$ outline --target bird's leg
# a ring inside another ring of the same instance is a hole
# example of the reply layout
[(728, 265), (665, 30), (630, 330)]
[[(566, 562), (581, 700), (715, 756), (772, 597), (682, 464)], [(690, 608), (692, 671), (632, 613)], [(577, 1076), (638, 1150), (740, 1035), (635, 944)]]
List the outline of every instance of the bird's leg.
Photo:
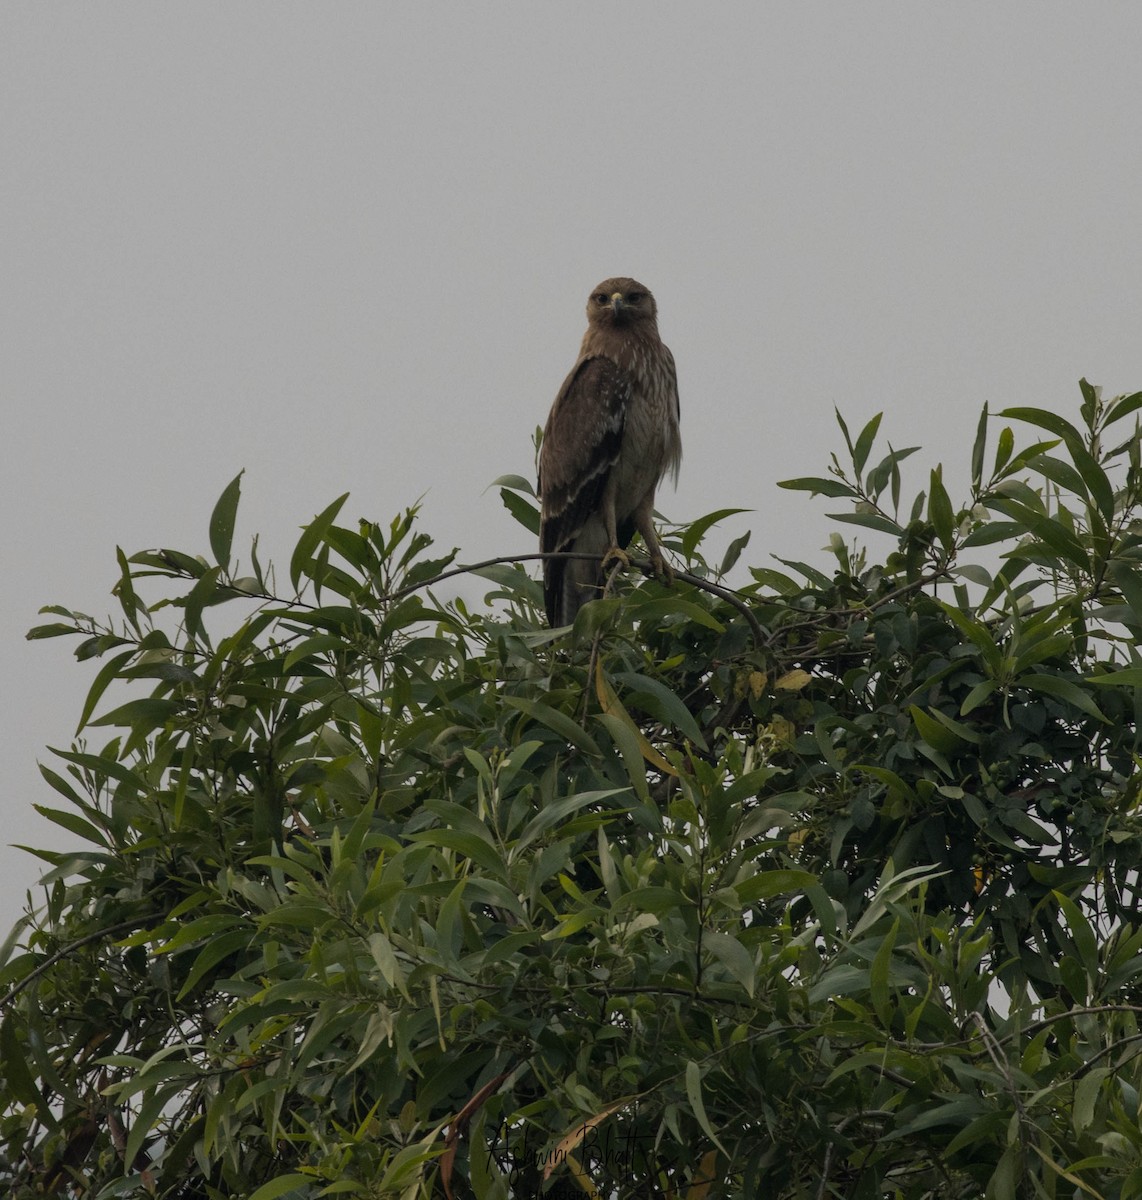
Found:
[(600, 563), (600, 571), (604, 572), (615, 562), (621, 563), (624, 569), (629, 569), (630, 565), (629, 557), (618, 544), (617, 527), (613, 489), (613, 480), (609, 480), (602, 501), (603, 518), (608, 544)]
[(651, 568), (655, 576), (668, 586), (674, 583), (674, 573), (664, 557), (653, 526), (653, 509), (654, 495), (652, 490), (640, 503), (634, 514), (636, 528), (643, 538), (646, 545)]
[(613, 542), (606, 552), (602, 560), (600, 569), (604, 572), (613, 564), (620, 563), (624, 569), (629, 569), (630, 565), (629, 557), (625, 551), (618, 546), (616, 542)]

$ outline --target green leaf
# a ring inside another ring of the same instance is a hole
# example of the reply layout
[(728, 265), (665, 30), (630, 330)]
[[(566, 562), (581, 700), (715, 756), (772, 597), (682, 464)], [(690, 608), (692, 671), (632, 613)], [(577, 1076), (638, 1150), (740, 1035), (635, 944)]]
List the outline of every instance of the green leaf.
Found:
[(1087, 489), (1081, 475), (1072, 465), (1049, 455), (1043, 454), (1034, 457), (1027, 465), (1039, 472), (1055, 483), (1079, 496), (1087, 496)]
[(82, 807), (84, 803), (70, 783), (57, 773), (42, 764), (38, 764), (41, 775), (52, 788), (75, 805)]
[(1000, 811), (1000, 818), (1003, 824), (1025, 839), (1037, 845), (1057, 845), (1059, 840), (1020, 809), (1008, 808)]
[(890, 976), (894, 948), (900, 924), (898, 916), (881, 942), (873, 958), (869, 972), (869, 988), (871, 1001), (879, 1019), (886, 1028), (891, 1028), (893, 1007), (891, 1003)]
[(466, 832), (450, 829), (437, 828), (409, 835), (409, 840), (456, 851), (491, 874), (499, 878), (504, 877), (505, 867), (496, 849), (483, 839)]
[(230, 931), (214, 938), (207, 943), (198, 954), (178, 993), (177, 999), (181, 1000), (191, 992), (202, 978), (226, 958), (246, 948), (256, 935), (252, 927)]
[(574, 720), (540, 701), (521, 696), (506, 696), (502, 699), (508, 706), (514, 708), (555, 732), (558, 736), (593, 757), (599, 757), (601, 753), (596, 743)]
[(827, 513), (829, 519), (844, 523), (852, 524), (888, 534), (896, 538), (904, 536), (904, 529), (900, 524), (876, 513), (860, 512), (852, 513)]
[(501, 487), (521, 492), (535, 498), (535, 489), (531, 481), (524, 477), (517, 474), (505, 474), (492, 481), (489, 487)]
[(107, 725), (129, 727), (139, 730), (149, 730), (164, 725), (181, 711), (183, 706), (180, 702), (154, 697), (148, 697), (129, 701), (90, 723), (95, 726)]
[(273, 1179), (259, 1187), (253, 1194), (249, 1196), (247, 1200), (274, 1200), (289, 1193), (306, 1188), (313, 1184), (314, 1180), (312, 1176), (296, 1173), (290, 1173)]
[(1010, 460), (1014, 447), (1014, 435), (1010, 427), (1004, 427), (1001, 431), (998, 439), (994, 465), (993, 474), (997, 476)]
[(1113, 670), (1107, 674), (1089, 675), (1083, 677), (1083, 682), (1100, 686), (1142, 687), (1142, 666), (1132, 666)]
[(16, 1031), (18, 1020), (17, 1013), (9, 1011), (4, 1017), (0, 1029), (0, 1064), (3, 1068), (3, 1076), (5, 1087), (12, 1097), (24, 1104), (32, 1106), (39, 1119), (44, 1119), (50, 1128), (56, 1128), (56, 1121), (30, 1070), (28, 1056)]
[(751, 998), (755, 995), (757, 970), (753, 957), (738, 939), (720, 931), (712, 930), (707, 932), (703, 938), (703, 946), (711, 955), (744, 990)]
[(942, 482), (940, 468), (931, 470), (928, 509), (928, 516), (944, 549), (951, 552), (955, 545), (955, 518), (950, 500)]
[(682, 534), (681, 541), (682, 551), (685, 557), (690, 558), (706, 533), (712, 527), (727, 517), (750, 511), (742, 508), (724, 508), (710, 513), (696, 520), (686, 527)]
[(76, 737), (83, 730), (102, 695), (112, 680), (119, 676), (124, 665), (135, 656), (136, 651), (132, 649), (115, 656), (106, 663), (97, 674), (89, 689), (84, 703), (76, 730)]
[(140, 603), (134, 591), (131, 571), (126, 557), (121, 548), (116, 546), (116, 556), (121, 572), (120, 577), (113, 589), (113, 593), (117, 596), (125, 616), (136, 632), (140, 632), (140, 626), (138, 620), (138, 610)]
[[(993, 497), (987, 502), (1014, 520), (1052, 549), (1063, 559), (1089, 573), (1091, 565), (1089, 553), (1072, 531), (1055, 518), (1050, 517), (1014, 500), (1004, 497)], [(1009, 554), (1018, 554), (1019, 550), (1012, 550)]]
[(1046, 430), (1062, 438), (1069, 446), (1073, 444), (1082, 445), (1082, 436), (1077, 428), (1061, 416), (1050, 411), (1027, 407), (1014, 407), (1002, 411), (998, 415), (1004, 418), (1020, 420)]
[(513, 855), (517, 856), (543, 833), (566, 820), (570, 815), (591, 804), (599, 804), (612, 797), (627, 792), (626, 788), (612, 788), (585, 792), (565, 797), (546, 807), (526, 825), (513, 848)]
[(861, 432), (852, 453), (854, 468), (858, 475), (862, 472), (880, 425), (883, 413), (877, 413), (866, 425)]
[(945, 727), (965, 744), (979, 745), (982, 740), (980, 733), (970, 726), (955, 720), (939, 709), (933, 708), (927, 710), (929, 715)]
[(1111, 406), (1107, 413), (1104, 425), (1108, 426), (1142, 407), (1142, 390), (1129, 395), (1118, 398)]
[(694, 1115), (702, 1129), (714, 1144), (725, 1155), (729, 1157), (728, 1153), (717, 1136), (708, 1118), (703, 1101), (701, 1083), (701, 1072), (697, 1062), (690, 1060), (686, 1064), (685, 1075), (686, 1091)]
[(967, 742), (959, 733), (945, 725), (916, 705), (910, 705), (909, 711), (919, 734), (926, 743), (942, 754), (955, 754), (965, 749)]
[(853, 452), (853, 443), (846, 423), (839, 409), (834, 405), (835, 418), (841, 430), (851, 456)]
[(25, 635), (26, 640), (40, 640), (84, 632), (72, 625), (57, 622), (32, 627)]
[(1081, 711), (1104, 723), (1108, 720), (1093, 700), (1078, 684), (1054, 675), (1032, 674), (1020, 677), (1021, 684), (1043, 694), (1052, 696), (1065, 701)]
[(1073, 899), (1061, 892), (1055, 891), (1051, 894), (1066, 918), (1068, 931), (1073, 939), (1078, 959), (1090, 980), (1097, 980), (1100, 971), (1099, 950), (1097, 937), (1089, 922)]
[(240, 483), (243, 472), (240, 471), (223, 491), (213, 510), (209, 524), (209, 539), (216, 563), (224, 570), (228, 570), (237, 511), (240, 495)]
[(818, 477), (802, 477), (777, 482), (777, 486), (787, 489), (807, 491), (814, 495), (821, 495), (832, 498), (843, 497), (859, 498), (859, 493), (850, 485), (836, 479), (830, 479)]
[(346, 492), (328, 506), (304, 528), (291, 557), (290, 566), (290, 575), (291, 583), (295, 590), (300, 588), (301, 580), (304, 575), (310, 574), (314, 560), (314, 555), (350, 494)]
[(900, 480), (899, 463), (918, 451), (921, 447), (907, 447), (899, 450), (890, 450), (889, 454), (874, 468), (869, 471), (866, 480), (866, 487), (871, 497), (876, 500), (890, 481), (893, 486), (893, 504), (898, 507)]
[(124, 1151), (124, 1162), (134, 1163), (147, 1137), (155, 1128), (156, 1124), (164, 1109), (173, 1097), (185, 1091), (186, 1086), (185, 1081), (179, 1080), (171, 1084), (158, 1088), (141, 1102), (136, 1111), (128, 1134)]
[(1045, 429), (1060, 436), (1066, 444), (1078, 473), (1086, 485), (1105, 521), (1110, 522), (1114, 516), (1114, 499), (1113, 488), (1105, 472), (1089, 452), (1079, 431), (1063, 417), (1048, 411), (1030, 408), (1012, 408), (1004, 411), (1001, 415), (1022, 420)]
[(632, 598), (628, 603), (632, 617), (639, 622), (661, 622), (664, 618), (672, 616), (684, 617), (689, 621), (718, 633), (725, 632), (725, 625), (704, 608), (697, 604), (685, 599), (682, 594), (682, 586), (671, 589), (668, 595), (653, 599), (642, 600), (640, 595)]
[(971, 460), (971, 474), (973, 486), (977, 493), (982, 484), (982, 480), (989, 414), (986, 402), (982, 409), (977, 426), (976, 435), (973, 445)]
[(1075, 1085), (1072, 1109), (1072, 1125), (1077, 1135), (1081, 1134), (1093, 1124), (1095, 1108), (1105, 1081), (1114, 1073), (1111, 1067), (1094, 1067), (1089, 1069)]
[(515, 491), (504, 488), (500, 488), (500, 495), (504, 505), (518, 523), (534, 536), (539, 536), (541, 522), (539, 509)]
[(33, 804), (34, 809), (51, 822), (88, 841), (109, 849), (110, 845), (103, 832), (77, 814), (54, 809), (38, 804)]
[(1020, 522), (991, 520), (979, 525), (968, 534), (962, 543), (962, 548), (969, 548), (983, 545), (987, 545), (1021, 536), (1026, 532), (1024, 525)]
[(228, 593), (218, 596), (218, 583), (222, 569), (214, 566), (204, 571), (190, 591), (181, 602), (185, 612), (185, 622), (188, 633), (204, 642), (208, 642), (207, 634), (200, 617), (204, 608), (225, 598)]
[(728, 547), (718, 570), (719, 576), (725, 576), (736, 564), (742, 551), (749, 543), (752, 531), (747, 530), (744, 534), (733, 540)]
[(705, 749), (706, 745), (702, 732), (689, 709), (673, 691), (660, 681), (635, 672), (617, 672), (612, 678), (622, 683), (625, 690), (621, 698), (626, 705), (641, 708), (665, 724), (678, 730), (686, 738), (701, 749)]
[(742, 905), (747, 905), (788, 893), (800, 893), (818, 882), (817, 877), (811, 873), (803, 870), (787, 868), (780, 868), (763, 871), (733, 885)]

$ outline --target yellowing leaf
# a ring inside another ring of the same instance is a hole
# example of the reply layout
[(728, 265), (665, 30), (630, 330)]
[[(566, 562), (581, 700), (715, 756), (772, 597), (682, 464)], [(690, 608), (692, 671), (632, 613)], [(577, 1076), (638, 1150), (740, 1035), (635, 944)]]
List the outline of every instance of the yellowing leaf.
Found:
[(792, 722), (781, 716), (775, 716), (765, 728), (764, 732), (780, 745), (792, 745), (796, 736), (796, 729)]
[(604, 674), (601, 659), (596, 661), (595, 673), (596, 691), (601, 706), (604, 712), (619, 719), (634, 733), (641, 753), (647, 762), (663, 773), (679, 778), (678, 771), (653, 747), (628, 713)]
[(698, 1166), (695, 1178), (686, 1194), (686, 1200), (705, 1200), (712, 1185), (715, 1181), (714, 1169), (716, 1164), (718, 1150), (709, 1150), (702, 1158)]
[[(593, 1116), (578, 1123), (562, 1137), (550, 1155), (544, 1169), (543, 1180), (547, 1180), (555, 1169), (586, 1136), (605, 1121), (609, 1116), (630, 1104), (630, 1098), (624, 1098), (605, 1108)], [(573, 1167), (577, 1180), (580, 1173)]]
[(773, 686), (778, 690), (800, 691), (811, 682), (812, 676), (801, 668), (795, 668), (778, 678)]

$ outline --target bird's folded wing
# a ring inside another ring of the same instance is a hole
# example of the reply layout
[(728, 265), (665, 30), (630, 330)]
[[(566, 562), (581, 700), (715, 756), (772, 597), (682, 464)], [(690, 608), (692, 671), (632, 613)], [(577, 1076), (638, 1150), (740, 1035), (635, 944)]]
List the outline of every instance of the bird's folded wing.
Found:
[(567, 547), (600, 504), (609, 475), (619, 456), (631, 387), (630, 376), (609, 358), (598, 356), (582, 359), (567, 377), (552, 408), (544, 434), (539, 461), (539, 481), (542, 504), (541, 550), (552, 551)]

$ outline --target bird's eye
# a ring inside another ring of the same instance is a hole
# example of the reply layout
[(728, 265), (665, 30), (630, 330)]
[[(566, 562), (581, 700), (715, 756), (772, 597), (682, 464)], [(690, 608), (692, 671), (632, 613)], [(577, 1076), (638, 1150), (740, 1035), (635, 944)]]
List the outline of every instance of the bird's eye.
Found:
[(593, 295), (592, 300), (596, 303), (602, 305), (608, 303), (608, 298), (601, 292)]
[(646, 294), (637, 290), (632, 292), (628, 293), (626, 298), (629, 303), (636, 304), (642, 301)]

